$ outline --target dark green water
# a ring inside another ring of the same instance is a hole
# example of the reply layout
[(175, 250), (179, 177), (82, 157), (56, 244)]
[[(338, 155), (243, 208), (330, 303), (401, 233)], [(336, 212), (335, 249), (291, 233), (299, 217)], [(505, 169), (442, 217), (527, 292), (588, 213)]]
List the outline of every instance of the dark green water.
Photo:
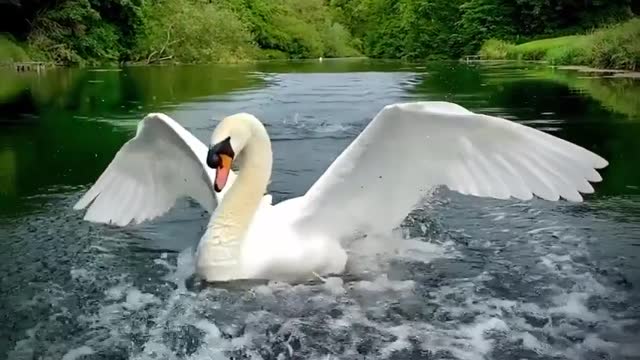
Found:
[[(640, 80), (601, 78), (534, 65), (433, 63), (421, 64), (356, 60), (224, 66), (147, 67), (102, 70), (58, 69), (40, 75), (0, 71), (0, 359), (63, 359), (284, 358), (377, 358), (542, 359), (640, 359), (640, 165)], [(191, 270), (191, 250), (201, 233), (206, 216), (193, 202), (180, 202), (171, 214), (145, 225), (121, 229), (88, 224), (70, 207), (105, 168), (121, 145), (135, 133), (136, 123), (148, 112), (166, 112), (204, 141), (223, 116), (246, 110), (264, 120), (274, 144), (275, 166), (270, 190), (278, 201), (301, 194), (385, 104), (412, 100), (449, 100), (475, 111), (508, 118), (543, 130), (597, 152), (611, 162), (594, 194), (581, 204), (503, 201), (472, 198), (444, 191), (437, 194), (427, 208), (415, 212), (403, 227), (411, 237), (387, 267), (366, 277), (347, 274), (329, 285), (240, 285), (222, 289), (184, 287)]]

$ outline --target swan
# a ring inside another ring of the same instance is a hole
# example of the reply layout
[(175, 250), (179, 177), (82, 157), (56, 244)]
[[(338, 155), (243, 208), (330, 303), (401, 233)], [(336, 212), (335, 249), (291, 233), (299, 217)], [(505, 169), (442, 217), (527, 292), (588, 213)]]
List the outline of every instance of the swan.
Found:
[[(212, 215), (196, 250), (195, 271), (206, 282), (252, 279), (290, 281), (305, 281), (317, 276), (342, 273), (348, 260), (346, 243), (356, 237), (389, 235), (432, 188), (443, 186), (463, 194), (501, 199), (514, 198), (528, 201), (535, 196), (554, 202), (562, 198), (574, 202), (583, 201), (581, 194), (594, 193), (591, 183), (603, 180), (597, 170), (607, 166), (608, 162), (598, 155), (574, 144), (530, 127), (496, 117), (474, 113), (459, 105), (447, 102), (410, 102), (386, 105), (334, 161), (304, 195), (274, 204), (267, 190), (271, 175), (273, 158), (270, 138), (263, 124), (252, 114), (240, 113), (226, 117), (214, 129), (208, 147), (170, 117), (161, 113), (150, 113), (139, 122), (135, 137), (125, 143), (98, 179), (73, 207), (78, 210), (86, 209), (84, 220), (121, 226), (140, 223), (158, 217), (171, 209), (178, 198), (191, 197)], [(237, 173), (232, 170), (233, 165), (239, 165)]]

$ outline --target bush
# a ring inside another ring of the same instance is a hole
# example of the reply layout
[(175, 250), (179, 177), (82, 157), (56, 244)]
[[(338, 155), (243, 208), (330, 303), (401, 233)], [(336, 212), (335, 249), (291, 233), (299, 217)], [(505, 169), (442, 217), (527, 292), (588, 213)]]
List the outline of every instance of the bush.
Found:
[(146, 21), (144, 31), (139, 35), (136, 48), (133, 52), (134, 60), (144, 61), (149, 63), (168, 60), (187, 63), (206, 62), (235, 62), (250, 58), (256, 50), (252, 42), (252, 38), (246, 26), (232, 10), (217, 5), (186, 0), (173, 0), (160, 2), (145, 9), (145, 17)]
[(350, 33), (340, 24), (334, 21), (330, 10), (323, 0), (307, 0), (303, 1), (291, 0), (225, 0), (226, 5), (236, 13), (247, 24), (260, 51), (260, 58), (281, 58), (277, 54), (284, 53), (293, 58), (316, 58), (320, 56), (329, 57), (350, 56), (357, 53), (352, 46)]
[(479, 52), (479, 55), (484, 58), (493, 59), (507, 59), (514, 45), (505, 41), (494, 39), (490, 39), (485, 42), (482, 46)]
[(15, 40), (12, 36), (8, 34), (4, 34), (0, 33), (0, 63), (8, 63), (13, 62), (28, 61), (29, 57), (25, 51)]
[(29, 45), (35, 55), (57, 63), (70, 64), (79, 64), (116, 63), (123, 59), (130, 44), (131, 37), (138, 29), (141, 21), (139, 8), (134, 1), (118, 1), (114, 0), (97, 2), (86, 0), (69, 0), (55, 2), (55, 6), (45, 11), (39, 12), (33, 21), (33, 27), (28, 37)]
[(555, 65), (572, 65), (587, 64), (589, 60), (589, 53), (588, 49), (584, 46), (565, 46), (567, 47), (550, 48), (546, 53), (543, 59), (548, 62)]
[(340, 24), (327, 22), (321, 34), (322, 40), (324, 47), (323, 55), (326, 57), (347, 57), (358, 56), (359, 53), (352, 44), (351, 34)]
[(616, 68), (621, 69), (636, 70), (640, 69), (640, 18), (636, 18), (621, 24), (596, 31), (591, 35), (590, 48), (590, 63), (594, 66), (606, 68)]

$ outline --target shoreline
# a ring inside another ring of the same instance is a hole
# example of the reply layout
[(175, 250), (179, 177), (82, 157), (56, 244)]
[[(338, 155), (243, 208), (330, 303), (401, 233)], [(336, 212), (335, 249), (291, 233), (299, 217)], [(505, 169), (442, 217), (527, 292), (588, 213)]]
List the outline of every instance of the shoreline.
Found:
[(597, 77), (608, 78), (621, 78), (640, 79), (640, 72), (636, 71), (616, 69), (610, 69), (596, 68), (587, 66), (579, 65), (564, 65), (560, 66), (554, 65), (550, 65), (551, 67), (556, 68), (560, 70), (575, 71), (582, 73), (591, 74), (603, 74)]
[(495, 64), (515, 63), (513, 64), (522, 63), (528, 63), (545, 65), (550, 68), (567, 71), (574, 71), (587, 74), (600, 74), (596, 77), (605, 78), (621, 78), (640, 79), (640, 71), (637, 71), (621, 69), (597, 68), (583, 65), (556, 65), (544, 60), (526, 60), (504, 59), (482, 59), (469, 61), (463, 58), (458, 61), (465, 63), (471, 64), (475, 63), (486, 64), (492, 63)]
[[(354, 60), (395, 61), (407, 62), (400, 59), (379, 59), (362, 56), (352, 57), (322, 58), (322, 60), (316, 58), (300, 59), (271, 59), (267, 60), (263, 59), (229, 63), (220, 62), (202, 63), (164, 63), (146, 64), (137, 62), (116, 64), (106, 64), (99, 66), (81, 66), (32, 61), (20, 62), (4, 62), (0, 63), (0, 68), (13, 68), (17, 72), (22, 72), (16, 68), (25, 65), (38, 64), (41, 70), (53, 68), (77, 68), (100, 69), (120, 69), (126, 67), (136, 67), (179, 66), (206, 65), (241, 65), (274, 62), (305, 62), (314, 61), (318, 62), (329, 61), (350, 61)], [(606, 78), (617, 78), (640, 79), (640, 71), (636, 71), (620, 69), (597, 68), (583, 65), (555, 65), (543, 60), (523, 60), (501, 59), (479, 59), (469, 60), (462, 58), (458, 62), (470, 64), (475, 63), (483, 64), (496, 63), (528, 63), (543, 64), (551, 68), (566, 71), (575, 71), (580, 73), (598, 75), (595, 77)], [(430, 60), (414, 61), (409, 62), (418, 64)], [(26, 72), (36, 72), (34, 69)]]

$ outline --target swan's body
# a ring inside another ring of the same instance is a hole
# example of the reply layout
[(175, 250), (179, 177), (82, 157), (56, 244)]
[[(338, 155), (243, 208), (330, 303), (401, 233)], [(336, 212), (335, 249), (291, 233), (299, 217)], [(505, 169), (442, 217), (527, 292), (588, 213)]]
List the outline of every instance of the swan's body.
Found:
[[(596, 169), (607, 166), (606, 160), (583, 148), (537, 130), (502, 119), (473, 113), (455, 104), (440, 102), (421, 102), (386, 106), (331, 165), (305, 195), (273, 205), (270, 195), (265, 195), (272, 168), (271, 144), (265, 127), (254, 116), (242, 113), (225, 118), (214, 130), (211, 150), (165, 114), (150, 114), (140, 122), (136, 136), (125, 144), (99, 179), (75, 206), (78, 210), (90, 206), (84, 219), (123, 226), (155, 218), (170, 209), (178, 198), (189, 195), (213, 215), (197, 248), (196, 272), (209, 282), (257, 278), (291, 281), (308, 279), (314, 274), (342, 273), (348, 260), (344, 242), (362, 235), (376, 236), (389, 234), (432, 188), (442, 185), (464, 194), (505, 199), (511, 197), (526, 200), (536, 196), (553, 201), (563, 198), (572, 201), (582, 201), (581, 193), (593, 193), (590, 183), (602, 180)], [(230, 163), (236, 155), (242, 158), (238, 175), (230, 171)]]

